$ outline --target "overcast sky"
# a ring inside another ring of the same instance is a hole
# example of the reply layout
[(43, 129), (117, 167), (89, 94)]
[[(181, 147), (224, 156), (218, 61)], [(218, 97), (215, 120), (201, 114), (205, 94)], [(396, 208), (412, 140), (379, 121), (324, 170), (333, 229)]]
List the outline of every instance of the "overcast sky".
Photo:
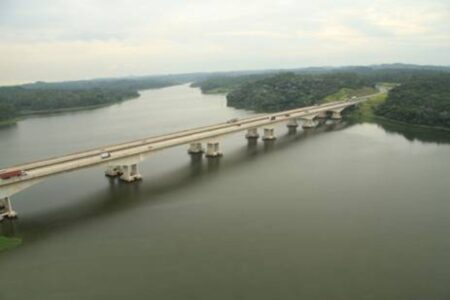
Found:
[(399, 62), (423, 64), (450, 65), (450, 0), (296, 0), (188, 0), (0, 0), (0, 84), (9, 84), (39, 80), (52, 81), (103, 77), (205, 71), (278, 68), (288, 68), (329, 65), (355, 65)]

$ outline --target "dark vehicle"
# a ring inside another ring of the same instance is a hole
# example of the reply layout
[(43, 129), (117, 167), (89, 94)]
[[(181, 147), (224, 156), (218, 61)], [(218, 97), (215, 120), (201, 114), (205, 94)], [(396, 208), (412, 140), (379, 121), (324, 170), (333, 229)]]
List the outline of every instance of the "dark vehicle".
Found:
[(271, 115), (270, 120), (275, 120), (277, 118), (274, 116), (272, 116)]
[(14, 170), (12, 171), (8, 171), (0, 172), (0, 179), (6, 180), (7, 179), (14, 177), (18, 177), (26, 175), (26, 172), (21, 170)]
[(239, 120), (237, 118), (233, 118), (229, 120), (228, 119), (227, 123), (235, 123)]

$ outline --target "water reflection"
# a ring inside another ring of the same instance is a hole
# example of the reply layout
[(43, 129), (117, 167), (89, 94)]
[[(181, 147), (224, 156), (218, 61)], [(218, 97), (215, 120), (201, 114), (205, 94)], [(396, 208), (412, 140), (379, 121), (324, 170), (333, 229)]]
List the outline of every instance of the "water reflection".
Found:
[(263, 146), (264, 152), (267, 152), (273, 150), (275, 146), (276, 140), (267, 140), (263, 141)]
[(411, 126), (395, 123), (383, 120), (379, 120), (376, 124), (386, 132), (390, 134), (396, 134), (400, 135), (404, 137), (410, 141), (418, 141), (427, 143), (446, 144), (450, 144), (450, 131), (438, 130), (434, 129)]
[(4, 219), (1, 224), (0, 229), (0, 235), (2, 235), (8, 237), (16, 237), (17, 235), (17, 224), (15, 219)]
[(226, 157), (207, 158), (202, 155), (190, 155), (190, 162), (186, 165), (175, 169), (161, 176), (146, 181), (145, 177), (142, 181), (131, 183), (122, 182), (117, 178), (105, 177), (109, 184), (108, 188), (88, 196), (75, 204), (66, 206), (62, 208), (50, 210), (39, 214), (16, 220), (11, 220), (1, 223), (0, 227), (3, 235), (11, 237), (18, 236), (27, 241), (21, 247), (28, 246), (35, 242), (44, 240), (46, 235), (62, 231), (81, 223), (104, 216), (109, 216), (137, 206), (149, 203), (156, 204), (160, 201), (160, 196), (170, 193), (176, 193), (187, 185), (191, 185), (208, 177), (217, 175), (221, 171), (234, 168), (245, 168), (246, 163), (258, 158), (262, 159), (273, 152), (282, 151), (286, 148), (313, 136), (331, 131), (330, 127), (337, 128), (333, 125), (327, 125), (305, 131), (299, 130), (294, 136), (292, 133), (280, 136), (275, 140), (266, 141), (250, 139), (248, 144), (234, 151), (226, 153)]

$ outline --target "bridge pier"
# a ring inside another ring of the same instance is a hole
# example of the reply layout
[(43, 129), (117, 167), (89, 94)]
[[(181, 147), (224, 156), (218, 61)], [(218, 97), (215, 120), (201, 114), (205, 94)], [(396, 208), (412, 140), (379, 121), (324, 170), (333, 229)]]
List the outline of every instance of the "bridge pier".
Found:
[(295, 129), (299, 126), (297, 120), (295, 119), (290, 119), (287, 124), (287, 127), (290, 129)]
[(341, 111), (332, 111), (332, 114), (331, 119), (335, 120), (339, 120), (342, 119)]
[(120, 177), (121, 180), (127, 182), (131, 182), (143, 179), (139, 172), (137, 164), (132, 164), (130, 165), (125, 165), (121, 167), (122, 173)]
[(321, 119), (325, 119), (329, 116), (328, 115), (326, 111), (321, 111), (323, 112), (319, 112), (317, 116), (317, 118)]
[(192, 155), (202, 154), (204, 151), (204, 150), (201, 143), (199, 142), (193, 142), (195, 143), (191, 143), (188, 150), (188, 153)]
[(317, 125), (317, 123), (312, 119), (304, 119), (303, 121), (302, 128), (307, 129), (311, 128), (315, 128)]
[(248, 129), (246, 134), (245, 136), (248, 140), (253, 139), (258, 139), (259, 137), (258, 129), (256, 128), (252, 128)]
[(262, 140), (263, 139), (265, 141), (269, 141), (277, 139), (276, 138), (276, 137), (274, 133), (274, 128), (264, 128), (264, 132)]
[(219, 146), (219, 142), (215, 141), (212, 141), (207, 143), (206, 157), (212, 158), (214, 157), (218, 157), (222, 156), (222, 152), (220, 150)]
[(12, 219), (17, 218), (17, 213), (13, 210), (10, 198), (8, 197), (7, 197), (3, 199), (0, 199), (0, 221), (1, 221), (5, 218), (7, 218)]
[(105, 171), (105, 176), (112, 177), (114, 177), (122, 175), (122, 171), (120, 166), (108, 166), (106, 170)]

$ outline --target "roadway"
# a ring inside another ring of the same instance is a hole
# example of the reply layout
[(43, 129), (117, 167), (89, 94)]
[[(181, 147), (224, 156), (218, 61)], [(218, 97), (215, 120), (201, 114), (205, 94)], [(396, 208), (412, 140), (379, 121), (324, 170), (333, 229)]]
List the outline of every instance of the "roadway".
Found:
[[(119, 144), (105, 146), (76, 153), (23, 164), (14, 166), (1, 170), (0, 172), (16, 170), (22, 170), (26, 172), (26, 175), (19, 177), (15, 177), (5, 180), (0, 180), (0, 188), (10, 185), (23, 183), (27, 181), (35, 181), (43, 178), (61, 173), (99, 165), (119, 165), (123, 162), (130, 160), (140, 161), (153, 152), (162, 150), (168, 148), (190, 143), (210, 140), (218, 137), (254, 128), (262, 127), (299, 118), (316, 115), (322, 112), (343, 109), (361, 102), (374, 95), (361, 97), (356, 100), (350, 101), (342, 101), (307, 107), (269, 114), (263, 114), (237, 120), (234, 122), (225, 122), (176, 132), (168, 134), (150, 137)], [(106, 152), (110, 153), (110, 157), (102, 159), (101, 154)]]

